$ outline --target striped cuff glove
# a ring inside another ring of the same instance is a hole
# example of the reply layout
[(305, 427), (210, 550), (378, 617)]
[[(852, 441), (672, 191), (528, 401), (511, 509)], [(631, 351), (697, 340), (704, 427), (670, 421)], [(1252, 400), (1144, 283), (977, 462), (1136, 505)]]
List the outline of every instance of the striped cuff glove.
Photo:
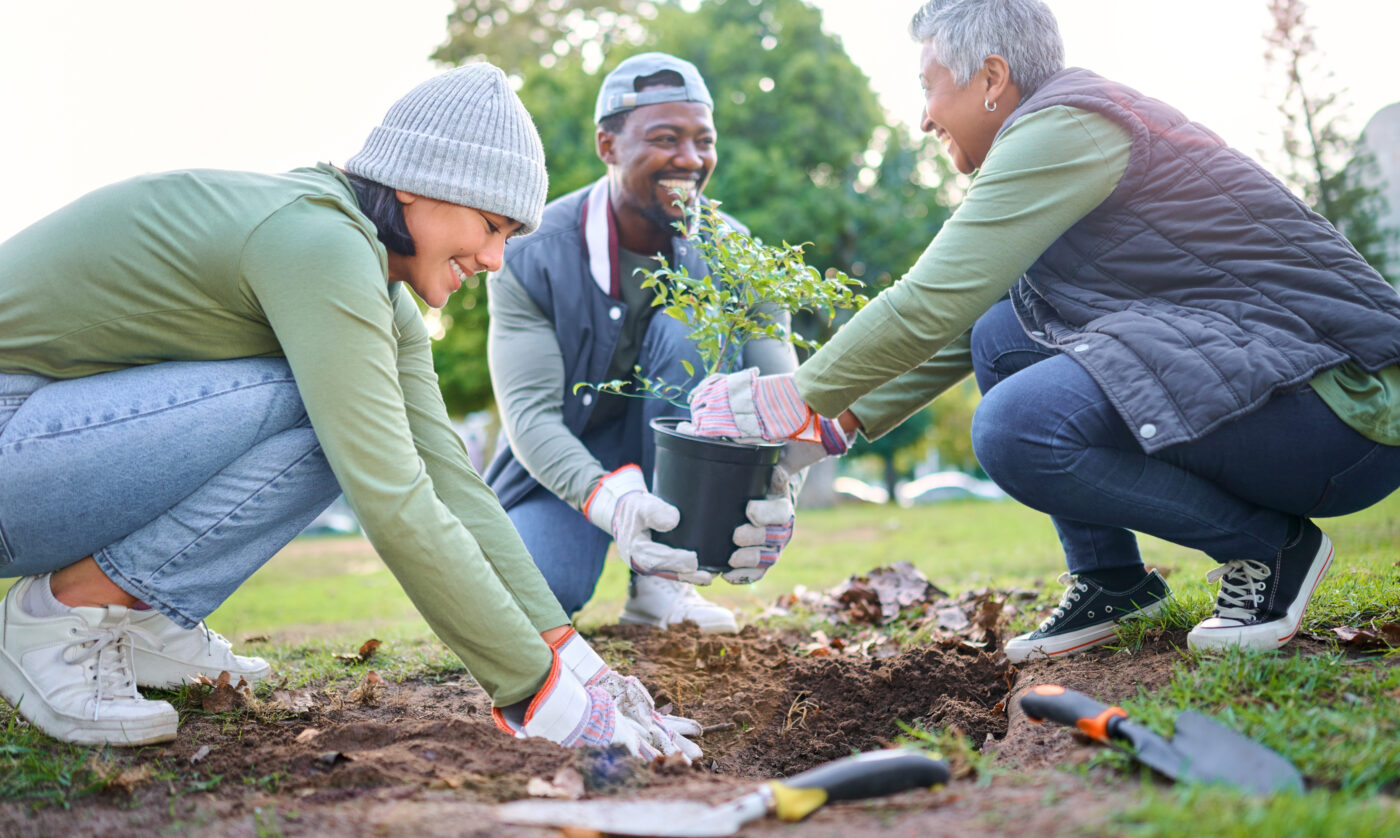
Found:
[(776, 442), (790, 440), (827, 444), (826, 435), (832, 435), (832, 444), (841, 444), (841, 453), (846, 449), (844, 437), (834, 423), (819, 416), (802, 400), (791, 373), (759, 376), (756, 367), (736, 373), (709, 376), (695, 390), (690, 398), (691, 431), (698, 436), (726, 437), (740, 441), (763, 441)]

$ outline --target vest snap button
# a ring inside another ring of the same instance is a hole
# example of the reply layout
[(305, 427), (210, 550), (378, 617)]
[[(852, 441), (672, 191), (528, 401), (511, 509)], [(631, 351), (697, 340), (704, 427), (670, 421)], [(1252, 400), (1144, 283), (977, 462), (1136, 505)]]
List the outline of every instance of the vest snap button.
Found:
[(617, 321), (621, 316), (621, 312), (620, 307), (616, 306), (610, 307), (609, 314), (610, 319)]
[(1086, 344), (1081, 344), (1074, 347), (1074, 352), (1082, 352), (1086, 351), (1090, 348), (1089, 344), (1085, 343)]
[(1148, 423), (1140, 427), (1140, 435), (1145, 439), (1149, 439), (1155, 436), (1157, 432), (1156, 424)]
[(581, 399), (583, 406), (588, 406), (592, 404), (593, 398), (593, 394), (584, 394)]
[(1033, 337), (1038, 337), (1042, 338), (1045, 337), (1045, 332), (1039, 330), (1035, 330), (1030, 333)]

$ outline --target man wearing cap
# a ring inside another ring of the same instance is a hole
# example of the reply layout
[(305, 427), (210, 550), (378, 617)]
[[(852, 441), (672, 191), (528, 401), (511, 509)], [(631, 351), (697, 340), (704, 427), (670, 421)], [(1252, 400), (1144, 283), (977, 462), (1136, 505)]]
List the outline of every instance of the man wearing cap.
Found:
[[(643, 376), (693, 386), (682, 362), (702, 368), (685, 325), (652, 307), (652, 291), (642, 288), (641, 270), (658, 268), (657, 255), (697, 276), (709, 273), (694, 248), (672, 225), (684, 217), (676, 201), (697, 202), (717, 162), (713, 101), (697, 69), (687, 61), (657, 52), (629, 57), (604, 79), (595, 110), (597, 153), (608, 169), (600, 181), (548, 203), (538, 233), (507, 244), (503, 267), (488, 276), (490, 323), (488, 350), (493, 387), (503, 419), (504, 444), (485, 474), (563, 608), (573, 614), (592, 597), (610, 541), (633, 571), (621, 622), (664, 628), (688, 619), (710, 633), (738, 630), (732, 612), (701, 597), (693, 585), (710, 583), (711, 574), (698, 572), (695, 553), (654, 543), (651, 532), (672, 530), (680, 518), (677, 510), (647, 490), (655, 452), (650, 420), (686, 412), (662, 400), (629, 398), (573, 387), (577, 383), (632, 378), (636, 367)], [(750, 504), (750, 525), (739, 529), (727, 581), (756, 582), (791, 537), (792, 507), (786, 495), (775, 502)], [(796, 358), (790, 343), (767, 339), (744, 347), (742, 363), (766, 374), (795, 370)], [(774, 312), (774, 319), (787, 327), (787, 314)]]

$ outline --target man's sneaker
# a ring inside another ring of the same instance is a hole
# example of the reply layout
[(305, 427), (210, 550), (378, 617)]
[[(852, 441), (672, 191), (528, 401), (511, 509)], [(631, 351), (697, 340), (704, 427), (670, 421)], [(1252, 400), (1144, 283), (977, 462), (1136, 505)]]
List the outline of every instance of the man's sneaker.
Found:
[(1299, 536), (1270, 561), (1238, 560), (1227, 562), (1207, 573), (1207, 581), (1221, 583), (1213, 615), (1197, 624), (1188, 635), (1188, 646), (1193, 649), (1217, 649), (1231, 647), (1255, 649), (1276, 649), (1288, 642), (1297, 631), (1309, 601), (1333, 560), (1334, 550), (1329, 538), (1311, 521), (1305, 519)]
[(141, 745), (172, 740), (176, 734), (178, 714), (168, 702), (145, 700), (138, 694), (132, 664), (132, 637), (140, 635), (128, 625), (128, 609), (120, 606), (76, 607), (63, 616), (40, 618), (30, 616), (22, 606), (24, 595), (36, 579), (47, 582), (47, 575), (23, 578), (11, 588), (0, 607), (0, 695), (37, 728), (56, 739), (86, 745)]
[(635, 574), (630, 584), (629, 596), (619, 621), (625, 624), (646, 625), (664, 629), (687, 620), (695, 622), (703, 633), (736, 633), (738, 629), (735, 616), (730, 610), (704, 599), (693, 585), (660, 577)]
[(202, 622), (193, 629), (185, 629), (154, 609), (130, 612), (129, 624), (143, 633), (133, 635), (134, 666), (138, 685), (143, 687), (174, 688), (186, 683), (194, 683), (199, 673), (216, 680), (220, 673), (227, 671), (235, 684), (240, 677), (252, 684), (270, 675), (270, 666), (263, 658), (234, 655), (229, 641)]
[(1050, 658), (1075, 654), (1105, 643), (1116, 637), (1118, 623), (1128, 619), (1150, 616), (1163, 609), (1171, 592), (1163, 579), (1154, 568), (1133, 588), (1122, 592), (1109, 591), (1091, 580), (1063, 573), (1057, 581), (1068, 586), (1060, 604), (1036, 630), (1013, 638), (1007, 642), (1005, 652), (1011, 662), (1016, 663), (1035, 658)]

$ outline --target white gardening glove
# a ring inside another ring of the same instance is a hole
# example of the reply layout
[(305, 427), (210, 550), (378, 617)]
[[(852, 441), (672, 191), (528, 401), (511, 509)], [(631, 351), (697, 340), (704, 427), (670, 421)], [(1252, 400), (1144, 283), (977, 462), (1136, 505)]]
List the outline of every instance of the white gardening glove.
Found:
[(586, 685), (600, 687), (612, 697), (622, 715), (637, 724), (644, 732), (644, 741), (663, 755), (680, 754), (687, 764), (701, 758), (702, 750), (687, 737), (701, 734), (701, 726), (693, 720), (684, 717), (660, 714), (655, 709), (652, 697), (639, 680), (631, 676), (622, 676), (606, 664), (571, 627), (564, 636), (551, 645), (564, 666)]
[(667, 532), (679, 524), (679, 510), (648, 491), (640, 468), (631, 463), (604, 476), (584, 504), (583, 511), (588, 520), (614, 537), (620, 555), (638, 574), (658, 576), (699, 585), (709, 585), (713, 580), (713, 574), (699, 571), (697, 553), (660, 544), (652, 540), (652, 531)]
[(650, 744), (648, 733), (641, 725), (619, 712), (616, 700), (602, 686), (588, 686), (562, 663), (558, 652), (553, 650), (553, 662), (544, 686), (531, 699), (506, 707), (492, 707), (492, 717), (499, 729), (518, 738), (544, 738), (567, 747), (608, 747), (621, 744), (633, 755), (649, 761), (661, 756), (660, 751)]
[(721, 574), (724, 579), (734, 584), (748, 584), (758, 581), (776, 562), (792, 536), (795, 516), (793, 499), (794, 492), (784, 491), (764, 498), (747, 502), (746, 513), (749, 523), (735, 528), (733, 541), (739, 548), (731, 554), (729, 565), (736, 569)]

